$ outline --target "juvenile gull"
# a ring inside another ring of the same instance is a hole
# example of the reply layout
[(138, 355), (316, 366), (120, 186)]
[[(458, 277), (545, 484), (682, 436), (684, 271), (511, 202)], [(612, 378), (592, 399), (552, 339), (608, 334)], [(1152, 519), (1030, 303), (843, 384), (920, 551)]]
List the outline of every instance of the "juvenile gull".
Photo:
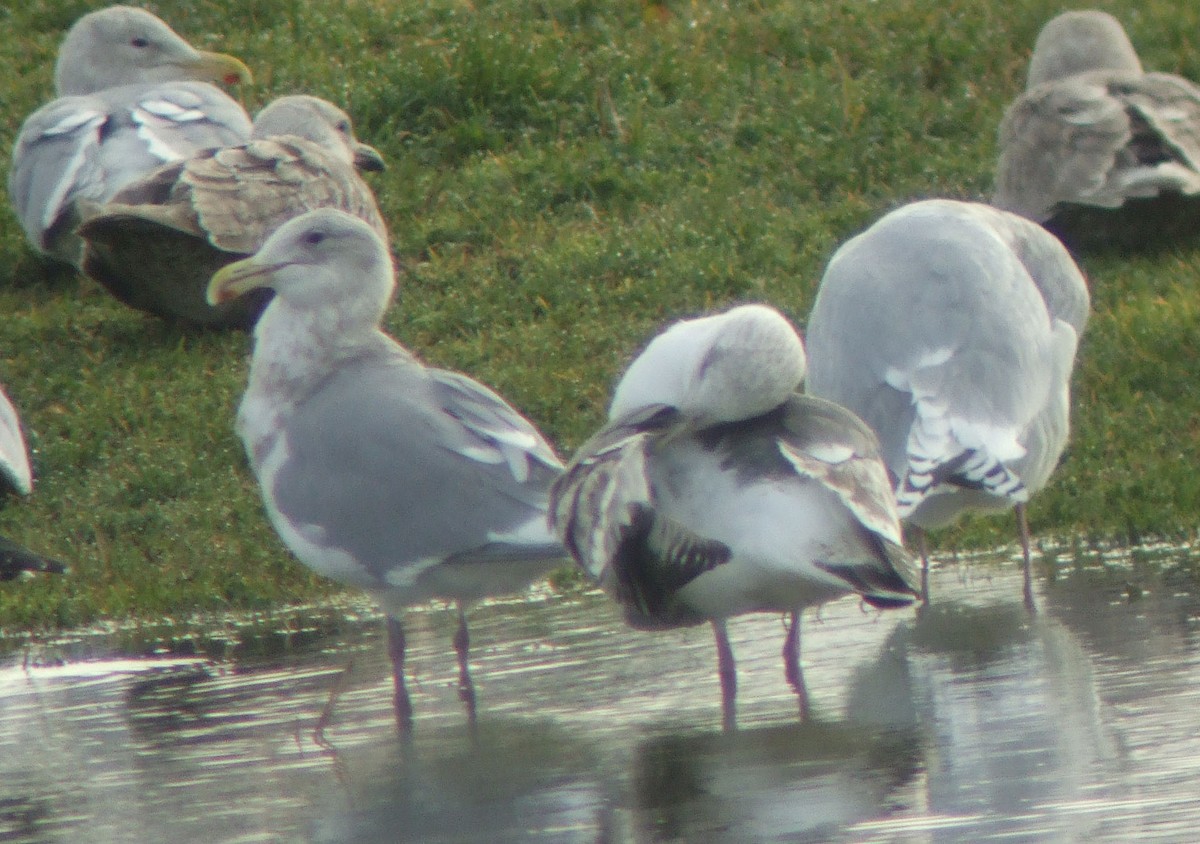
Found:
[(363, 218), (387, 242), (387, 233), (372, 190), (359, 176), (357, 170), (383, 170), (384, 162), (377, 150), (356, 139), (347, 113), (317, 97), (296, 95), (278, 98), (256, 115), (249, 143), (200, 151), (187, 159), (164, 167), (122, 188), (107, 204), (82, 206), (79, 232), (85, 243), (81, 268), (126, 304), (152, 314), (208, 327), (250, 328), (271, 296), (265, 289), (213, 308), (204, 298), (210, 278), (222, 266), (255, 253), (273, 230), (288, 219), (319, 207), (336, 207)]
[[(26, 497), (32, 492), (33, 480), (28, 450), (22, 431), (17, 411), (4, 391), (0, 388), (0, 500), (13, 493)], [(62, 563), (45, 557), (1, 536), (0, 538), (0, 580), (11, 580), (25, 571), (36, 571), (62, 573), (66, 570)]]
[(121, 187), (166, 163), (185, 158), (200, 149), (243, 142), (250, 136), (250, 120), (240, 105), (208, 81), (245, 82), (251, 78), (247, 66), (232, 56), (196, 50), (152, 13), (126, 6), (114, 6), (82, 16), (67, 33), (60, 48), (55, 73), (56, 99), (38, 109), (23, 124), (14, 147), (8, 181), (9, 198), (33, 247), (56, 260), (78, 265), (81, 246), (73, 231), (77, 222), (73, 206), (80, 197), (98, 202), (111, 198)]
[(1174, 74), (1145, 72), (1122, 26), (1109, 14), (1097, 11), (1070, 11), (1050, 20), (1039, 34), (1030, 63), (1026, 91), (1010, 105), (1001, 123), (994, 206), (1019, 213), (1044, 225), (1074, 249), (1107, 245), (1136, 248), (1200, 232), (1200, 87)]
[[(903, 206), (842, 246), (829, 262), (808, 322), (809, 392), (846, 406), (875, 430), (894, 483), (900, 516), (921, 531), (947, 524), (968, 509), (1016, 508), (1024, 565), (1026, 603), (1033, 604), (1026, 501), (1046, 484), (1067, 442), (1069, 423), (1069, 384), (1077, 346), (1088, 316), (1089, 297), (1084, 278), (1059, 240), (1024, 218), (983, 205), (931, 199)], [(923, 584), (927, 584), (927, 559), (922, 532)]]
[(262, 286), (275, 293), (254, 329), (255, 344), (247, 389), (238, 411), (237, 428), (260, 486), (269, 518), (284, 542), (302, 562), (321, 574), (366, 589), (388, 613), (389, 651), (393, 660), (398, 725), (405, 732), (411, 727), (411, 708), (404, 682), (404, 633), (400, 618), (404, 606), (440, 597), (459, 603), (459, 628), (455, 639), (460, 671), (460, 692), (473, 722), (474, 694), (467, 665), (468, 641), (463, 604), (486, 596), (516, 591), (563, 562), (566, 553), (547, 525), (549, 486), (562, 471), (558, 458), (533, 425), (489, 389), (461, 374), (425, 366), (378, 327), (395, 288), (390, 257), (382, 238), (365, 222), (337, 209), (318, 209), (293, 219), (274, 232), (255, 256), (226, 266), (213, 277), (207, 296), (213, 304)]
[(747, 612), (779, 612), (791, 615), (783, 652), (786, 677), (797, 693), (802, 718), (809, 708), (799, 661), (800, 611), (853, 592), (879, 607), (905, 606), (917, 595), (917, 569), (903, 548), (891, 489), (874, 434), (841, 406), (796, 392), (806, 372), (802, 341), (782, 314), (764, 305), (744, 305), (716, 315), (679, 322), (654, 339), (631, 365), (615, 390), (606, 425), (578, 450), (552, 492), (551, 522), (583, 569), (622, 606), (629, 625), (644, 629), (711, 623), (716, 640), (725, 728), (735, 725), (736, 674), (724, 620)]

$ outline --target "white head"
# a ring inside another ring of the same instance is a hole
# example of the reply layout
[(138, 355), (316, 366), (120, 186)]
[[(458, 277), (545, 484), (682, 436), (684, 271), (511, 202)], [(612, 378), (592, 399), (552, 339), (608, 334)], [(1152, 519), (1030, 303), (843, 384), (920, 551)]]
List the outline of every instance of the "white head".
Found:
[(1142, 73), (1142, 67), (1135, 50), (1120, 23), (1108, 13), (1092, 10), (1066, 12), (1049, 21), (1039, 33), (1031, 59), (1026, 88), (1031, 89), (1043, 83), (1094, 70), (1109, 70)]
[(62, 96), (86, 94), (121, 85), (186, 80), (232, 83), (250, 82), (251, 76), (247, 67), (236, 58), (223, 54), (198, 51), (156, 16), (144, 10), (127, 6), (113, 6), (82, 16), (68, 31), (60, 47), (55, 72), (56, 91)]
[(389, 250), (376, 232), (359, 218), (333, 208), (321, 208), (289, 220), (272, 233), (255, 256), (227, 265), (212, 277), (207, 293), (208, 302), (214, 306), (254, 289), (264, 288), (274, 291), (274, 299), (268, 307), (268, 313), (280, 304), (307, 316), (311, 322), (345, 333), (377, 328), (396, 288)]
[(767, 412), (783, 403), (799, 386), (806, 371), (806, 358), (801, 340), (793, 326), (776, 309), (760, 304), (741, 305), (719, 314), (676, 323), (655, 338), (633, 362), (617, 385), (609, 411), (610, 421), (655, 404), (674, 406), (695, 423), (701, 425), (751, 418)]
[(335, 105), (317, 97), (305, 95), (291, 95), (274, 99), (254, 117), (252, 138), (266, 138), (288, 135), (301, 137), (317, 145), (336, 158), (362, 171), (380, 171), (386, 168), (384, 161), (378, 150), (356, 139), (349, 116)]

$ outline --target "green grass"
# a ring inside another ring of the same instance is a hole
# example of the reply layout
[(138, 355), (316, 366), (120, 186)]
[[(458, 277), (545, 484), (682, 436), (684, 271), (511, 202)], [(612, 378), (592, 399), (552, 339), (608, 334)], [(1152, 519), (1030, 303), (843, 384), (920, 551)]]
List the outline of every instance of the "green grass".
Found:
[[(165, 0), (151, 7), (197, 45), (237, 54), (256, 71), (256, 83), (240, 92), (251, 111), (282, 93), (313, 92), (346, 106), (363, 138), (385, 153), (391, 169), (373, 180), (403, 269), (400, 304), (389, 314), (389, 329), (431, 362), (468, 371), (505, 394), (569, 454), (599, 422), (612, 383), (627, 359), (666, 321), (742, 300), (767, 300), (803, 324), (825, 263), (836, 245), (901, 203), (933, 195), (978, 200), (990, 194), (996, 128), (1004, 106), (1021, 89), (1029, 47), (1044, 20), (1045, 4), (1019, 0), (980, 11), (978, 2), (670, 2), (664, 15), (633, 2), (542, 0), (317, 3), (310, 0)], [(0, 588), (0, 627), (78, 625), (100, 618), (149, 617), (311, 600), (338, 590), (290, 559), (266, 521), (231, 423), (245, 379), (246, 336), (187, 332), (124, 309), (92, 283), (45, 266), (30, 253), (11, 214), (2, 212), (0, 229), (0, 375), (29, 429), (37, 477), (35, 494), (0, 513), (0, 532), (72, 563), (73, 574)], [(1191, 537), (1200, 511), (1200, 405), (1193, 362), (1200, 350), (1200, 249), (1183, 247), (1162, 255), (1087, 259), (1095, 306), (1077, 370), (1073, 445), (1052, 484), (1031, 506), (1032, 528), (1041, 535), (1127, 542), (1149, 536)], [(64, 28), (99, 2), (39, 0), (1, 12), (0, 161), (4, 168), (22, 118), (50, 96), (53, 59)], [(1187, 2), (1102, 3), (1124, 21), (1147, 66), (1200, 79), (1200, 59), (1191, 36), (1200, 29), (1200, 9)], [(942, 546), (982, 546), (1011, 540), (1010, 518), (973, 519), (940, 535)]]

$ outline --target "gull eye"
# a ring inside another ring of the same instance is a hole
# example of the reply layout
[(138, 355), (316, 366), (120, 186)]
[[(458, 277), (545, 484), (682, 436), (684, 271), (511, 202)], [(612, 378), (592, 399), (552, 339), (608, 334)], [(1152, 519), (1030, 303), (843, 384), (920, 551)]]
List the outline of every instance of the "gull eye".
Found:
[(318, 231), (313, 231), (306, 234), (303, 239), (303, 243), (310, 245), (319, 245), (325, 238), (325, 233)]
[(350, 125), (348, 121), (340, 121), (335, 127), (338, 132), (345, 134), (349, 134), (351, 130)]
[(149, 46), (149, 40), (143, 37), (134, 37), (129, 43), (136, 48), (144, 48)]

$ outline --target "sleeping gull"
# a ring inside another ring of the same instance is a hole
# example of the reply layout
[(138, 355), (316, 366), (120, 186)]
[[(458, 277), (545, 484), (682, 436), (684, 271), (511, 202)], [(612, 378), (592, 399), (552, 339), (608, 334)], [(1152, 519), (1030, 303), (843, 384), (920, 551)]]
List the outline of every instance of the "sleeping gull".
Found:
[(276, 294), (257, 323), (248, 387), (239, 408), (237, 425), (274, 528), (301, 561), (323, 575), (366, 589), (387, 611), (399, 727), (407, 733), (413, 717), (404, 681), (404, 633), (400, 618), (404, 606), (439, 597), (459, 604), (458, 651), (461, 695), (474, 722), (474, 696), (467, 665), (468, 638), (463, 604), (489, 595), (516, 592), (564, 561), (565, 552), (546, 524), (549, 489), (562, 467), (550, 446), (530, 423), (492, 391), (462, 374), (426, 367), (378, 327), (395, 287), (386, 245), (368, 224), (342, 211), (325, 208), (296, 217), (274, 232), (255, 256), (226, 266), (213, 277), (207, 296), (214, 304), (263, 286)]
[(250, 136), (250, 120), (239, 104), (207, 81), (242, 82), (250, 80), (249, 70), (235, 57), (196, 50), (153, 14), (133, 7), (115, 6), (82, 16), (69, 30), (60, 48), (55, 73), (56, 99), (34, 112), (23, 124), (15, 144), (8, 181), (9, 198), (33, 247), (38, 251), (60, 261), (78, 265), (80, 244), (73, 232), (76, 222), (73, 205), (78, 198), (105, 201), (124, 185), (168, 162), (179, 160), (200, 149), (243, 142)]
[(1050, 20), (1039, 34), (1030, 63), (1026, 91), (1009, 106), (1001, 125), (994, 205), (1042, 223), (1074, 249), (1108, 245), (1134, 248), (1200, 231), (1200, 87), (1174, 74), (1145, 72), (1125, 32), (1113, 17), (1100, 11), (1070, 11)]
[(363, 218), (386, 241), (387, 233), (372, 191), (355, 169), (381, 171), (385, 165), (378, 151), (355, 138), (347, 113), (317, 97), (296, 95), (276, 99), (255, 116), (251, 141), (245, 144), (205, 150), (129, 184), (103, 205), (81, 204), (80, 236), (85, 240), (82, 269), (126, 304), (150, 313), (203, 326), (250, 328), (271, 295), (265, 289), (213, 308), (204, 298), (210, 278), (222, 266), (255, 253), (273, 230), (288, 219), (318, 207), (337, 207)]
[[(5, 497), (12, 492), (26, 497), (32, 492), (33, 480), (27, 445), (23, 436), (17, 411), (4, 391), (0, 389), (0, 497)], [(4, 537), (0, 537), (0, 581), (13, 579), (25, 571), (40, 571), (56, 573), (62, 573), (66, 570), (62, 563), (42, 556)]]
[(679, 322), (660, 334), (630, 366), (615, 390), (606, 425), (578, 450), (552, 492), (551, 522), (578, 563), (623, 609), (629, 625), (644, 629), (711, 623), (715, 635), (725, 728), (735, 724), (736, 674), (724, 620), (747, 612), (781, 612), (791, 616), (783, 653), (786, 677), (797, 693), (802, 718), (808, 715), (807, 695), (799, 663), (800, 611), (853, 592), (879, 607), (905, 606), (917, 595), (917, 567), (901, 546), (899, 521), (876, 438), (863, 423), (840, 406), (796, 392), (806, 370), (803, 345), (788, 320), (765, 305), (744, 305), (716, 315)]
[(922, 530), (948, 524), (967, 509), (1016, 508), (1024, 566), (1026, 603), (1033, 607), (1026, 501), (1046, 484), (1066, 444), (1069, 424), (1069, 383), (1077, 345), (1088, 317), (1089, 297), (1084, 278), (1059, 240), (1024, 218), (983, 205), (933, 199), (903, 206), (842, 246), (829, 262), (808, 322), (809, 393), (840, 403), (860, 416), (878, 434), (887, 466), (894, 479), (900, 516), (920, 530), (925, 590), (928, 563)]

